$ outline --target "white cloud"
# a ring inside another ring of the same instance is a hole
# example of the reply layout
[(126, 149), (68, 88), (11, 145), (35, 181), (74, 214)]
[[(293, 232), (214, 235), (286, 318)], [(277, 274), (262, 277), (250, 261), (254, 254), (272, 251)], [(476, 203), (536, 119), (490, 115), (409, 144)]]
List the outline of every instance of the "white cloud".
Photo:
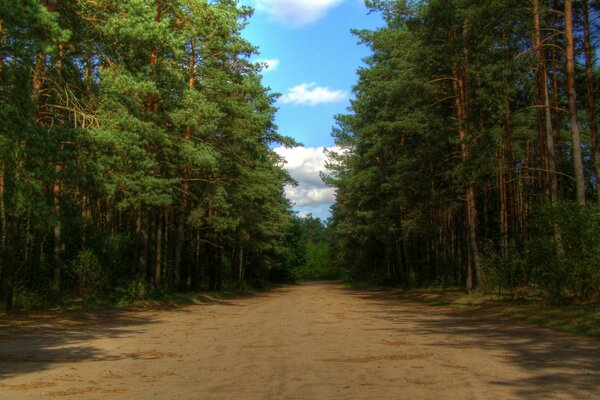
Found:
[(263, 71), (264, 73), (271, 72), (275, 71), (278, 67), (280, 64), (280, 60), (275, 58), (273, 59), (261, 59), (256, 61), (259, 63), (264, 64), (264, 68)]
[(297, 215), (301, 218), (306, 218), (311, 215), (311, 213), (305, 210), (300, 210), (302, 211), (299, 211)]
[(296, 28), (304, 26), (312, 23), (323, 17), (330, 10), (343, 2), (345, 0), (255, 0), (255, 4), (258, 11), (267, 13), (271, 19), (289, 27)]
[(324, 171), (327, 160), (325, 150), (336, 150), (336, 147), (328, 148), (314, 148), (300, 147), (292, 148), (278, 147), (273, 150), (286, 160), (285, 168), (298, 183), (298, 187), (286, 186), (285, 191), (287, 198), (294, 204), (296, 208), (303, 208), (304, 212), (318, 209), (319, 207), (331, 205), (335, 200), (335, 193), (334, 188), (328, 187), (320, 178), (320, 172)]
[(318, 86), (315, 82), (310, 83), (303, 83), (292, 88), (280, 98), (280, 101), (285, 104), (291, 103), (292, 104), (308, 105), (313, 106), (324, 103), (331, 103), (345, 101), (348, 97), (348, 92), (341, 90), (333, 90), (327, 87)]

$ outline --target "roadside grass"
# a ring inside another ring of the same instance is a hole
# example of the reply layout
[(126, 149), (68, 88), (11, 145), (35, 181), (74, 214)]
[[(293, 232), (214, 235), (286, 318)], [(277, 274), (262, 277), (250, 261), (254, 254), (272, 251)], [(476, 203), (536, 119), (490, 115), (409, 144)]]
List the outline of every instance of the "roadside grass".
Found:
[(218, 303), (227, 300), (251, 296), (270, 290), (274, 286), (270, 286), (258, 289), (250, 287), (238, 288), (230, 288), (219, 291), (175, 292), (176, 291), (157, 290), (147, 294), (142, 298), (133, 298), (129, 296), (106, 296), (84, 297), (70, 294), (58, 295), (51, 293), (37, 294), (28, 294), (17, 300), (15, 309), (9, 312), (0, 309), (0, 318), (8, 315), (36, 313), (66, 313), (109, 310), (146, 310), (175, 308), (186, 305)]
[(525, 292), (513, 297), (503, 295), (478, 293), (468, 294), (460, 289), (416, 289), (406, 290), (390, 289), (391, 295), (402, 299), (416, 301), (434, 306), (444, 306), (464, 311), (475, 312), (491, 316), (507, 317), (525, 321), (543, 327), (584, 336), (600, 341), (600, 304), (596, 303), (576, 304), (550, 304), (534, 294)]

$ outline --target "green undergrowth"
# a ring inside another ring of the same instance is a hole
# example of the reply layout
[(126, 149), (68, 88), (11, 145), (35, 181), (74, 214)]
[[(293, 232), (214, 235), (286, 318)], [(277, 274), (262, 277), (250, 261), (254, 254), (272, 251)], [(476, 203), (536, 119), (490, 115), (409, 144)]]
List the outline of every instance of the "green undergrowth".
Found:
[(507, 317), (526, 321), (544, 327), (585, 336), (600, 341), (600, 304), (594, 303), (552, 304), (533, 294), (524, 293), (512, 298), (508, 296), (477, 293), (468, 294), (459, 289), (424, 289), (396, 290), (390, 289), (389, 294), (394, 297), (421, 302), (434, 306), (444, 306), (463, 311), (480, 313), (488, 316)]
[[(257, 289), (252, 287), (234, 288), (218, 291), (179, 292), (162, 290), (155, 290), (148, 292), (143, 296), (133, 297), (129, 295), (124, 295), (97, 297), (83, 297), (66, 294), (58, 295), (49, 291), (45, 293), (34, 292), (22, 295), (16, 299), (15, 307), (12, 313), (25, 314), (32, 312), (73, 312), (115, 309), (158, 309), (173, 308), (184, 305), (218, 303), (226, 300), (255, 295), (271, 289), (271, 286)], [(0, 309), (0, 316), (4, 313)]]

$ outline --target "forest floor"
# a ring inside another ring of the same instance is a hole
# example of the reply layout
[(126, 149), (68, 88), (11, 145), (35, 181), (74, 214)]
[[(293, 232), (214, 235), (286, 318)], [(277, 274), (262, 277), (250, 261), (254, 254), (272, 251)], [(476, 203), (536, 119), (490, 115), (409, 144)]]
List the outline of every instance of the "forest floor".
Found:
[(432, 306), (409, 299), (400, 299), (386, 290), (348, 289), (336, 283), (308, 283), (280, 288), (254, 296), (180, 307), (169, 310), (115, 310), (65, 314), (42, 314), (0, 319), (0, 399), (190, 399), (568, 399), (597, 399), (600, 392), (600, 343), (566, 333), (559, 333), (496, 315)]

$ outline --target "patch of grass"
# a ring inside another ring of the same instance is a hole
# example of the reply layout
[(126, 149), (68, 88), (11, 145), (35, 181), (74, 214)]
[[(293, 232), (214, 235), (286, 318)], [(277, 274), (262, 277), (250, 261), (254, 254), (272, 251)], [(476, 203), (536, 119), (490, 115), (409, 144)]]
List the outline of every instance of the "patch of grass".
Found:
[(395, 291), (394, 295), (404, 299), (418, 301), (434, 306), (445, 306), (464, 311), (477, 312), (488, 315), (504, 316), (527, 321), (536, 325), (592, 338), (600, 342), (600, 304), (579, 304), (557, 305), (547, 304), (541, 299), (530, 293), (525, 293), (516, 298), (511, 298), (507, 296), (483, 294), (479, 293), (468, 294), (459, 289), (415, 289), (406, 291)]
[[(70, 294), (59, 295), (55, 293), (22, 293), (17, 300), (15, 309), (10, 313), (17, 314), (26, 314), (34, 312), (47, 312), (51, 313), (92, 311), (116, 309), (142, 309), (146, 310), (175, 308), (180, 306), (196, 304), (204, 304), (223, 301), (243, 297), (252, 296), (271, 289), (270, 287), (258, 289), (248, 287), (237, 289), (230, 289), (214, 292), (177, 292), (162, 290), (154, 291), (141, 298), (120, 295), (100, 297), (83, 297)], [(5, 312), (0, 309), (0, 318)]]

